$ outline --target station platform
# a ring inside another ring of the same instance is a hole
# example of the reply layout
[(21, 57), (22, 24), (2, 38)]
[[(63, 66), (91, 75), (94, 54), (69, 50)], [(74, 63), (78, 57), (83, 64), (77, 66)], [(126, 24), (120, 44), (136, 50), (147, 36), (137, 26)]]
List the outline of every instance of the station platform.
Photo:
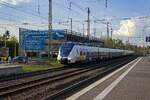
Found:
[(150, 57), (139, 57), (126, 65), (115, 71), (111, 73), (103, 78), (99, 80), (87, 87), (82, 90), (67, 98), (66, 100), (150, 100)]
[(14, 74), (18, 74), (23, 72), (22, 67), (20, 65), (6, 64), (0, 64), (0, 78), (2, 76), (6, 76)]

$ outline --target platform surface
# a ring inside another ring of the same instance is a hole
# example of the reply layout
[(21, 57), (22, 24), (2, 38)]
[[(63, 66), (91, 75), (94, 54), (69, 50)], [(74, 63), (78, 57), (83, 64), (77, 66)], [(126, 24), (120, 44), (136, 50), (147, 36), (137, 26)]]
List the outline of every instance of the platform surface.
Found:
[(122, 67), (123, 68), (119, 69), (96, 82), (92, 84), (84, 89), (73, 95), (67, 98), (67, 100), (150, 100), (150, 58), (148, 57), (140, 57), (135, 60)]
[(0, 64), (0, 69), (7, 68), (20, 67), (20, 65), (8, 64)]
[(6, 64), (0, 64), (0, 77), (5, 76), (16, 74), (23, 73), (22, 67), (20, 65)]

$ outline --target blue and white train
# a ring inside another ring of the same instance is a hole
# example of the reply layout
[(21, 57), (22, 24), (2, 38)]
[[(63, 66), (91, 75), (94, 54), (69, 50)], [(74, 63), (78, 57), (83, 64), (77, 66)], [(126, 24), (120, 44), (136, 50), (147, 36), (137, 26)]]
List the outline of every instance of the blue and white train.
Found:
[(79, 62), (86, 62), (100, 60), (114, 58), (124, 56), (130, 55), (134, 53), (133, 51), (125, 50), (117, 49), (107, 48), (99, 47), (95, 47), (87, 45), (81, 43), (73, 42), (64, 42), (60, 47), (57, 59), (60, 63), (65, 64), (69, 64)]

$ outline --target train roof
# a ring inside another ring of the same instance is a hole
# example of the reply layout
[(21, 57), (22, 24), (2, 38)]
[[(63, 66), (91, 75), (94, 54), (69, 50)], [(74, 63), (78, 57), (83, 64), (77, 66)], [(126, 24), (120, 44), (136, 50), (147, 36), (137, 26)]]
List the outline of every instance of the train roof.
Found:
[[(100, 48), (98, 49), (106, 51), (110, 52), (108, 51), (115, 52), (133, 52), (129, 50), (116, 49), (112, 48), (98, 47), (96, 48)], [(71, 41), (66, 41), (63, 43), (67, 43), (75, 45), (80, 45), (87, 46), (91, 46), (90, 43), (84, 43)], [(92, 46), (93, 48), (95, 47), (93, 46)]]
[(67, 43), (77, 45), (82, 45), (89, 46), (91, 44), (87, 43), (84, 43), (71, 41), (66, 41), (63, 43)]

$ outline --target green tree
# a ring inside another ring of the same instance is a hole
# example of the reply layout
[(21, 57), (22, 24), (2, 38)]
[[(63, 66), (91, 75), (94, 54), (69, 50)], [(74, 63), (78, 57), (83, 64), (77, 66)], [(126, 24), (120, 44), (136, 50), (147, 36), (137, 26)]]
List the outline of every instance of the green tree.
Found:
[[(9, 56), (13, 56), (12, 57), (19, 55), (18, 54), (19, 43), (16, 37), (14, 36), (10, 36), (10, 38), (8, 39), (6, 43), (8, 48), (9, 48)], [(4, 47), (5, 46), (5, 42), (3, 37), (4, 36), (0, 35), (0, 47)]]

